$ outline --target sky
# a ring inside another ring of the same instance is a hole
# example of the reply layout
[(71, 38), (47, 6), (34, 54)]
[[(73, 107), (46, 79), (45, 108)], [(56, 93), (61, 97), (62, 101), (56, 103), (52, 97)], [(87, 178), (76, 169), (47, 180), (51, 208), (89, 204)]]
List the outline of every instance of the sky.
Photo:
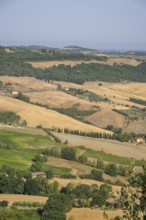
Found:
[(0, 45), (40, 45), (52, 47), (62, 47), (70, 45), (76, 45), (84, 47), (96, 49), (123, 50), (146, 50), (146, 0), (0, 0)]

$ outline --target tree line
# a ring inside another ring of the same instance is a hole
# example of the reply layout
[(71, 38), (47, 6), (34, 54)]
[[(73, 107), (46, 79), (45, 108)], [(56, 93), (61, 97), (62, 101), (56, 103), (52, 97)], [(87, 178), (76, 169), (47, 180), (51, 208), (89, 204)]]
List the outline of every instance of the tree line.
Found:
[[(142, 82), (146, 82), (146, 62), (144, 62), (135, 67), (130, 65), (122, 64), (121, 65), (115, 64), (111, 66), (104, 64), (88, 63), (84, 63), (71, 67), (70, 65), (66, 66), (62, 64), (48, 68), (44, 69), (37, 69), (33, 68), (30, 64), (26, 63), (26, 61), (40, 61), (40, 59), (35, 59), (34, 57), (39, 55), (28, 50), (25, 50), (19, 53), (18, 51), (13, 53), (6, 53), (4, 49), (1, 48), (0, 53), (0, 75), (21, 76), (27, 76), (34, 77), (39, 79), (48, 81), (52, 80), (72, 82), (78, 84), (82, 84), (87, 81), (99, 81), (118, 82), (125, 81)], [(64, 56), (66, 56), (66, 59), (72, 59), (74, 58), (69, 58), (69, 54), (65, 54), (61, 53), (59, 59), (65, 59)], [(70, 56), (82, 56), (84, 55), (78, 54)], [(53, 60), (53, 55), (48, 55), (51, 57), (50, 60)], [(57, 60), (56, 54), (54, 58), (54, 60)], [(39, 56), (43, 56), (41, 53)], [(48, 58), (47, 56), (47, 60), (49, 60)], [(80, 59), (76, 57), (76, 59)]]

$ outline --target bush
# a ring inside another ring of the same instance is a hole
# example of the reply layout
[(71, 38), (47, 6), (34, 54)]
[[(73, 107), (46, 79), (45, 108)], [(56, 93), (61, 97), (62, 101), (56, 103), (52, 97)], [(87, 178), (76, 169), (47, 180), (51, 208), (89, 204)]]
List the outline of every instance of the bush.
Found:
[(117, 166), (114, 164), (109, 164), (107, 165), (106, 166), (105, 171), (108, 175), (112, 176), (116, 176), (118, 171)]
[(40, 163), (47, 162), (47, 160), (48, 160), (46, 156), (36, 155), (34, 159), (33, 160), (33, 161), (38, 163), (39, 162)]
[(64, 205), (61, 198), (60, 197), (59, 193), (58, 195), (54, 195), (49, 198), (44, 207), (42, 211), (41, 218), (41, 220), (66, 220), (65, 209)]
[(0, 207), (8, 207), (9, 202), (5, 200), (1, 201), (0, 202)]
[(29, 102), (28, 103), (30, 102), (30, 98), (22, 93), (20, 92), (18, 92), (18, 94), (15, 98), (25, 102)]
[(47, 178), (50, 179), (53, 177), (53, 172), (51, 170), (47, 170), (49, 171), (46, 171)]
[(83, 155), (81, 155), (80, 157), (79, 155), (78, 162), (85, 164), (89, 163), (88, 162), (88, 160), (87, 156)]
[(60, 178), (69, 179), (76, 179), (78, 177), (76, 175), (70, 174), (63, 174), (65, 175), (61, 175)]
[(105, 167), (104, 161), (100, 160), (97, 160), (96, 166), (98, 169), (102, 169), (102, 171)]
[(102, 180), (103, 172), (98, 170), (93, 169), (91, 172), (91, 178), (95, 180), (101, 181)]
[(63, 159), (76, 161), (77, 155), (76, 149), (74, 148), (69, 147), (66, 147), (62, 148), (61, 152), (61, 156)]
[(31, 166), (30, 170), (33, 172), (43, 171), (42, 170), (42, 164), (37, 162), (38, 163), (33, 163)]
[(58, 143), (62, 143), (60, 138), (56, 137), (54, 137), (54, 141)]

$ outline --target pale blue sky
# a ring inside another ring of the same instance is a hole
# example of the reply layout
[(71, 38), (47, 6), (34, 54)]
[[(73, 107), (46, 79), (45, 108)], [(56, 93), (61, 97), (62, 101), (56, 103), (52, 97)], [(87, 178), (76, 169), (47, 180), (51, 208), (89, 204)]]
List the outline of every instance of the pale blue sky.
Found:
[(69, 45), (76, 45), (98, 49), (127, 49), (134, 50), (139, 49), (146, 50), (146, 0), (0, 0), (0, 45), (46, 45), (52, 47), (63, 47)]

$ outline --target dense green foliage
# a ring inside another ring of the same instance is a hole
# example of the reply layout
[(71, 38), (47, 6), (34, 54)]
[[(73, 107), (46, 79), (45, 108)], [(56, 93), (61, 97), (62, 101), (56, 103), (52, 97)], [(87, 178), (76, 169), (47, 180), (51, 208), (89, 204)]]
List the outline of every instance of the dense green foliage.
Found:
[(5, 112), (0, 112), (0, 123), (8, 124), (9, 125), (13, 125), (26, 126), (27, 124), (28, 123), (24, 120), (23, 119), (22, 121), (20, 116), (15, 114), (14, 112), (10, 112), (4, 111)]
[(106, 166), (105, 172), (109, 175), (112, 176), (116, 176), (118, 172), (117, 166), (114, 164), (109, 164), (107, 165)]
[(65, 205), (64, 205), (60, 196), (61, 195), (54, 195), (49, 198), (49, 199), (46, 203), (43, 209), (42, 213), (41, 220), (66, 220), (65, 209)]
[(76, 119), (77, 120), (81, 121), (85, 123), (89, 123), (88, 124), (90, 123), (85, 119), (83, 118), (85, 117), (95, 113), (97, 111), (95, 110), (80, 110), (75, 106), (74, 106), (70, 108), (53, 108), (53, 110), (57, 111), (62, 114), (64, 114)]
[(30, 98), (22, 93), (20, 92), (17, 93), (19, 94), (15, 96), (15, 98), (25, 102), (29, 102), (30, 100)]
[(134, 120), (142, 119), (142, 120), (146, 118), (146, 108), (139, 108), (135, 106), (132, 107), (132, 108), (124, 110), (120, 110), (114, 109), (112, 110), (118, 113), (123, 115), (128, 118), (128, 119), (133, 121)]
[(91, 63), (87, 64), (83, 63), (75, 66), (74, 67), (68, 66), (63, 65), (63, 64), (46, 69), (42, 70), (43, 69), (35, 69), (29, 64), (25, 62), (29, 61), (33, 61), (56, 60), (63, 60), (67, 59), (76, 60), (88, 60), (95, 59), (104, 61), (108, 58), (102, 57), (89, 57), (84, 55), (80, 53), (74, 54), (65, 53), (61, 53), (57, 51), (45, 52), (37, 53), (39, 52), (34, 52), (30, 50), (22, 48), (20, 50), (16, 50), (12, 53), (6, 53), (4, 48), (0, 48), (0, 75), (26, 76), (31, 76), (35, 77), (39, 79), (43, 79), (47, 81), (52, 80), (73, 82), (75, 83), (82, 84), (86, 81), (103, 81), (116, 82), (125, 81), (142, 82), (146, 82), (146, 76), (145, 72), (146, 68), (146, 63), (144, 62), (140, 64), (136, 67), (124, 64), (120, 65), (115, 64), (111, 66), (104, 64), (99, 64)]
[(77, 153), (75, 148), (69, 147), (65, 147), (63, 148), (62, 148), (61, 152), (61, 156), (63, 159), (70, 160), (76, 160), (77, 158)]
[(102, 181), (103, 176), (102, 178), (103, 175), (103, 172), (98, 170), (93, 169), (91, 172), (91, 178), (93, 178), (95, 180)]
[(146, 100), (138, 99), (134, 98), (130, 98), (129, 101), (142, 105), (146, 106)]
[(0, 220), (21, 220), (19, 219), (24, 220), (40, 220), (40, 218), (39, 214), (36, 213), (38, 212), (31, 210), (26, 210), (28, 209), (23, 210), (15, 208), (7, 208), (9, 209), (4, 208), (0, 208)]

